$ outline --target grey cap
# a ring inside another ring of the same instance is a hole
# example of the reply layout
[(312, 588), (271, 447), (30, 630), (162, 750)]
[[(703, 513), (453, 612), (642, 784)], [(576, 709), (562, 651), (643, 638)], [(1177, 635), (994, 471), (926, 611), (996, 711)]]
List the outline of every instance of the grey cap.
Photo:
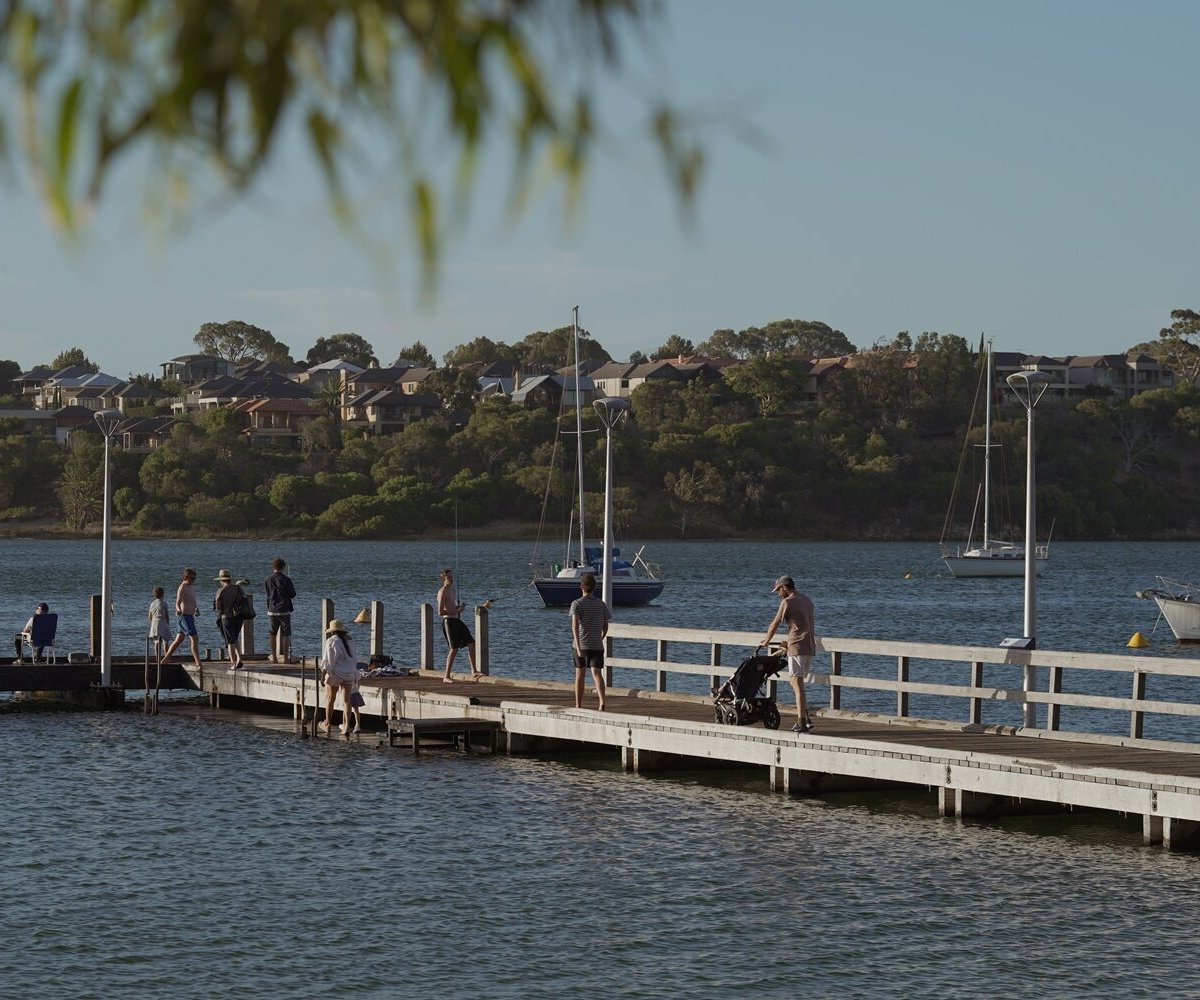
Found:
[(786, 587), (794, 589), (794, 582), (792, 577), (788, 576), (781, 576), (776, 581), (772, 589), (772, 593), (777, 592), (781, 587)]

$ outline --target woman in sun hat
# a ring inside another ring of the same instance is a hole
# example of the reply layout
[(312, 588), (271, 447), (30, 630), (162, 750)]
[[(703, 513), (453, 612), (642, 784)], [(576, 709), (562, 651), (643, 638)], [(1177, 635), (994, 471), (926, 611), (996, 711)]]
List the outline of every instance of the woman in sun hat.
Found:
[(243, 665), (239, 646), (243, 621), (238, 611), (239, 603), (243, 596), (242, 588), (235, 583), (228, 569), (221, 569), (215, 580), (222, 585), (213, 600), (213, 608), (217, 615), (220, 632), (227, 646), (232, 669), (240, 669)]
[(343, 696), (344, 718), (341, 733), (348, 734), (351, 730), (351, 698), (353, 686), (358, 677), (358, 665), (344, 624), (339, 619), (332, 619), (326, 630), (323, 651), (322, 666), (325, 672), (326, 698), (325, 720), (320, 725), (321, 732), (330, 732), (337, 693), (340, 687)]

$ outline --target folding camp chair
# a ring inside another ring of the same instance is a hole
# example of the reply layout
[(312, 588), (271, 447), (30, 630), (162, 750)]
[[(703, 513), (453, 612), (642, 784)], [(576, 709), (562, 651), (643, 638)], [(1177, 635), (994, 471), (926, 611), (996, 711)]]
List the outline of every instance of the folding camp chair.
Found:
[(44, 662), (51, 663), (57, 662), (55, 643), (58, 617), (57, 613), (45, 613), (33, 616), (31, 631), (27, 642), (32, 648), (33, 655), (36, 659), (39, 649), (44, 657)]

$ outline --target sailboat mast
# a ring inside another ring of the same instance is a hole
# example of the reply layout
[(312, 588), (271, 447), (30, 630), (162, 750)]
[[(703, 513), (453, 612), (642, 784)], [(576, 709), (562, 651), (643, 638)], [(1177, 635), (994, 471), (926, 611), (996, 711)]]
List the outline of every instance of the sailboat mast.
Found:
[(991, 452), (992, 448), (991, 435), (993, 384), (993, 368), (992, 341), (988, 340), (987, 357), (985, 417), (985, 454), (983, 488), (982, 546), (986, 552), (990, 547), (990, 482)]
[(586, 537), (584, 507), (583, 454), (582, 413), (580, 384), (578, 306), (574, 306), (573, 311), (574, 387), (576, 410), (577, 469), (579, 517), (579, 559), (582, 566), (586, 561), (585, 553)]

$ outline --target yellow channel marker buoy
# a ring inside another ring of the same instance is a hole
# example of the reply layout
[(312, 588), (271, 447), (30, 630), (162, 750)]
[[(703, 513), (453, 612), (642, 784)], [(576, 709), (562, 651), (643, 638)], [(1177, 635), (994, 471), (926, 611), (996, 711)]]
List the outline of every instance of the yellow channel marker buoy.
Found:
[(1142, 632), (1136, 631), (1127, 643), (1127, 647), (1132, 648), (1144, 648), (1150, 645), (1148, 640)]

